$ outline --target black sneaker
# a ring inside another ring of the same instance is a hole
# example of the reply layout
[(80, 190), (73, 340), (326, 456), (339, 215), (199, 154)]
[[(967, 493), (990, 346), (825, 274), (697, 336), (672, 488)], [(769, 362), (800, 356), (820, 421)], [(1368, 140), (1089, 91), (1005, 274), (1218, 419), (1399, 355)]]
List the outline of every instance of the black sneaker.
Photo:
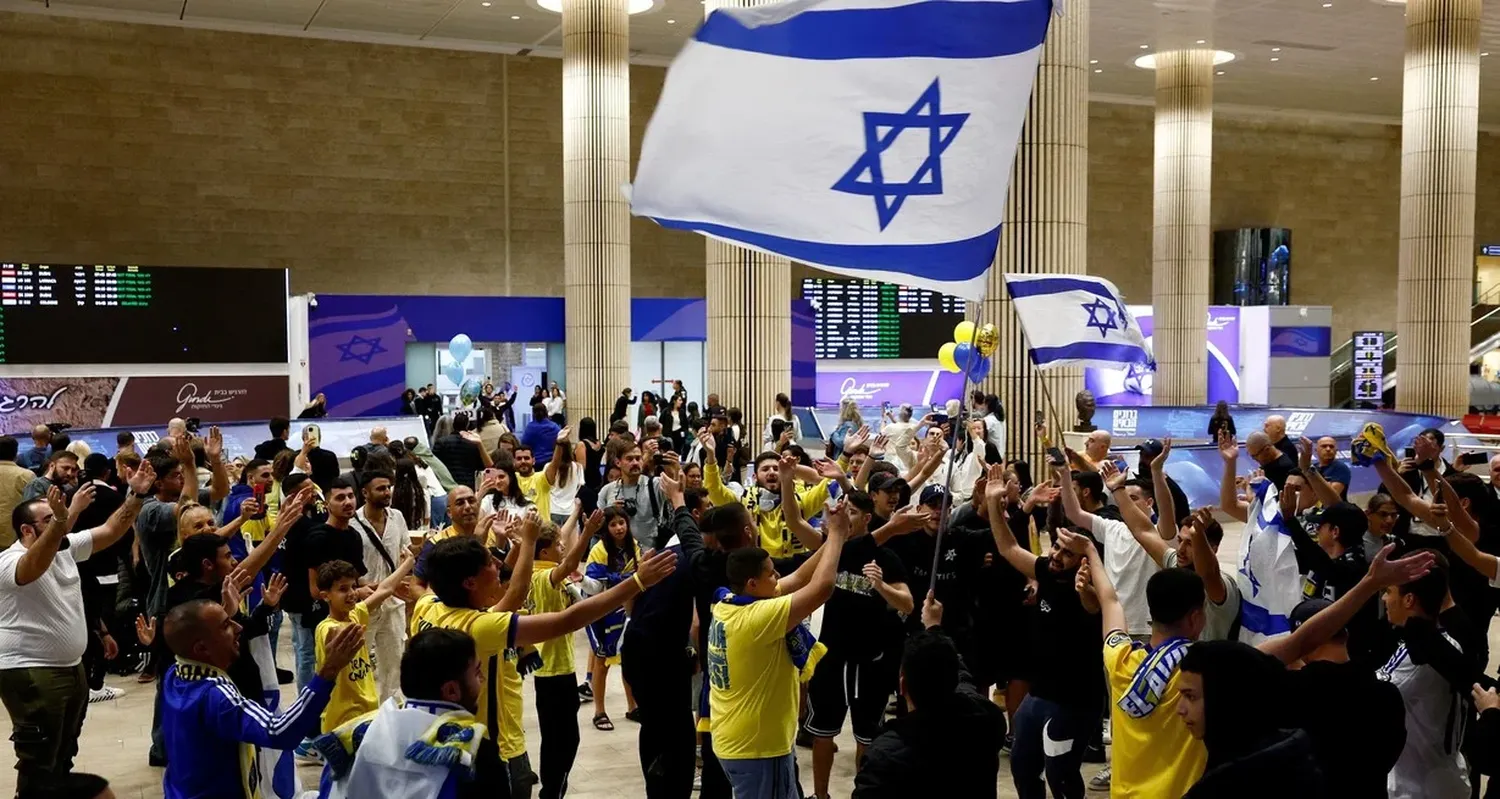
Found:
[(1014, 735), (1009, 733), (1005, 735), (1002, 745), (1002, 752), (1008, 753), (1012, 751), (1014, 740)]
[(278, 685), (288, 685), (293, 684), (295, 680), (295, 676), (293, 672), (285, 669), (275, 668)]
[(1092, 764), (1100, 764), (1108, 762), (1106, 751), (1102, 746), (1096, 745), (1089, 745), (1085, 750), (1082, 757), (1082, 762)]
[(585, 682), (580, 684), (578, 691), (581, 701), (590, 701), (595, 697), (590, 684)]

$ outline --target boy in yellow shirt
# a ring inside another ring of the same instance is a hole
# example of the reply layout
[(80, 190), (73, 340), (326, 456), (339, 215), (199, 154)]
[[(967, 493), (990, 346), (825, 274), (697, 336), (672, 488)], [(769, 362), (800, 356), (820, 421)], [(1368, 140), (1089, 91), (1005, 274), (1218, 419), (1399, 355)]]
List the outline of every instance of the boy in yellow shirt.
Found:
[[(325, 661), (327, 640), (336, 630), (347, 624), (368, 625), (369, 609), (398, 593), (415, 562), (408, 550), (395, 571), (383, 581), (363, 600), (356, 600), (359, 573), (353, 565), (339, 559), (323, 564), (318, 571), (318, 586), (321, 598), (328, 604), (329, 616), (320, 622), (315, 631), (316, 658), (319, 670)], [(327, 733), (356, 717), (377, 710), (378, 704), (374, 668), (367, 648), (362, 648), (338, 675), (328, 703), (322, 715), (322, 732)]]
[(1126, 632), (1126, 615), (1091, 538), (1065, 530), (1058, 531), (1063, 547), (1086, 558), (1079, 570), (1078, 586), (1087, 607), (1096, 596), (1102, 619), (1105, 667), (1109, 688), (1113, 741), (1110, 795), (1115, 799), (1154, 799), (1183, 796), (1202, 775), (1208, 757), (1205, 748), (1178, 716), (1182, 678), (1178, 666), (1205, 625), (1203, 580), (1195, 572), (1182, 568), (1164, 569), (1149, 577), (1146, 593), (1151, 619), (1150, 645), (1136, 643)]
[[(541, 735), (540, 762), (541, 799), (563, 796), (580, 741), (578, 719), (578, 696), (572, 633), (539, 642), (538, 646), (543, 662), (534, 677), (538, 721)], [(548, 521), (542, 524), (535, 545), (535, 558), (526, 610), (529, 615), (562, 612), (572, 605), (576, 597), (565, 582), (577, 568), (592, 538), (602, 525), (604, 513), (596, 508), (581, 533), (577, 532), (580, 509), (576, 507), (561, 530)]]
[(729, 588), (718, 591), (708, 632), (707, 673), (714, 750), (737, 797), (798, 796), (797, 768), (793, 745), (797, 724), (800, 683), (807, 680), (825, 649), (801, 623), (832, 596), (838, 564), (849, 525), (843, 502), (828, 517), (825, 541), (812, 558), (789, 577), (780, 578), (767, 551), (757, 546), (731, 551), (726, 566)]

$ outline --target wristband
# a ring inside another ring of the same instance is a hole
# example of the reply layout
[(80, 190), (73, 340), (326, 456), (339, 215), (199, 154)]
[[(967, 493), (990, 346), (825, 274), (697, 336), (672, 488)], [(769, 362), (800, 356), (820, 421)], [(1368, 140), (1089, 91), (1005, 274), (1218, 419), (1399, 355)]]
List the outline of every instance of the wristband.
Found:
[(640, 591), (644, 592), (647, 587), (645, 586), (638, 573), (634, 573), (636, 574), (632, 574), (632, 579), (637, 585)]

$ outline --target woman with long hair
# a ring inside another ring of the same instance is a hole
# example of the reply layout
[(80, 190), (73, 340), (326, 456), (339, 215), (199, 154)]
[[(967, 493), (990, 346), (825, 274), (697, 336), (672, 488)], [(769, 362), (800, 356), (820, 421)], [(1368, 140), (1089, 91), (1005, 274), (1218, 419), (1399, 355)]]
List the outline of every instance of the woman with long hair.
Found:
[(659, 400), (657, 396), (649, 391), (643, 391), (640, 396), (640, 401), (637, 416), (636, 430), (640, 430), (644, 426), (646, 418), (657, 415)]
[[(586, 595), (596, 595), (631, 578), (637, 569), (641, 556), (639, 546), (630, 530), (630, 518), (623, 509), (613, 506), (604, 509), (604, 529), (590, 549), (586, 562), (583, 590)], [(592, 721), (595, 728), (602, 731), (614, 730), (614, 726), (604, 709), (608, 669), (620, 662), (619, 645), (626, 622), (627, 612), (622, 606), (586, 628), (593, 654), (589, 678), (595, 712)], [(628, 709), (627, 718), (636, 719), (635, 703), (629, 684), (624, 683)]]
[(778, 442), (772, 431), (773, 424), (779, 420), (783, 423), (783, 428), (790, 426), (792, 433), (792, 443), (799, 443), (802, 437), (800, 421), (793, 411), (791, 400), (786, 393), (779, 393), (774, 398), (775, 410), (768, 419), (761, 440), (763, 450), (774, 449)]
[(583, 484), (583, 466), (575, 461), (579, 451), (572, 445), (570, 431), (566, 426), (559, 432), (553, 456), (543, 469), (545, 484), (544, 489), (549, 491), (550, 517), (560, 528), (567, 522)]
[(833, 446), (832, 458), (836, 459), (842, 455), (844, 443), (848, 435), (858, 430), (865, 425), (858, 405), (852, 400), (846, 399), (841, 402), (838, 424), (829, 439)]
[(416, 407), (417, 393), (413, 388), (407, 388), (402, 395), (402, 415), (419, 415)]
[(487, 469), (480, 485), (482, 497), (480, 509), (481, 517), (500, 512), (509, 516), (520, 512), (532, 504), (523, 494), (514, 467), (509, 465)]
[(1227, 431), (1230, 436), (1237, 436), (1235, 424), (1226, 401), (1221, 400), (1216, 403), (1215, 409), (1208, 423), (1207, 432), (1210, 441), (1217, 442), (1220, 430)]
[(431, 502), (417, 469), (415, 461), (409, 457), (402, 457), (396, 461), (395, 480), (392, 489), (392, 507), (401, 512), (409, 530), (421, 529), (429, 526)]

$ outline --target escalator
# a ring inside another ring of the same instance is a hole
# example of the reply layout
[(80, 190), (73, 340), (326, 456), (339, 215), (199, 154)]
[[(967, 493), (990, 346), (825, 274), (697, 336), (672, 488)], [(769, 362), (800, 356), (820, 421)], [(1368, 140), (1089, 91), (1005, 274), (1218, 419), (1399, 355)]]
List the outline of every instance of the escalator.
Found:
[[(1482, 294), (1471, 308), (1470, 338), (1471, 348), (1470, 353), (1471, 363), (1477, 363), (1485, 353), (1500, 347), (1500, 286), (1496, 286)], [(1330, 395), (1332, 408), (1353, 408), (1352, 342), (1346, 341), (1331, 353)], [(1387, 331), (1384, 356), (1383, 406), (1393, 407), (1396, 376), (1396, 354), (1399, 344), (1398, 337), (1393, 331)], [(1500, 408), (1500, 384), (1492, 384), (1480, 378), (1471, 381), (1471, 406), (1482, 408)]]

